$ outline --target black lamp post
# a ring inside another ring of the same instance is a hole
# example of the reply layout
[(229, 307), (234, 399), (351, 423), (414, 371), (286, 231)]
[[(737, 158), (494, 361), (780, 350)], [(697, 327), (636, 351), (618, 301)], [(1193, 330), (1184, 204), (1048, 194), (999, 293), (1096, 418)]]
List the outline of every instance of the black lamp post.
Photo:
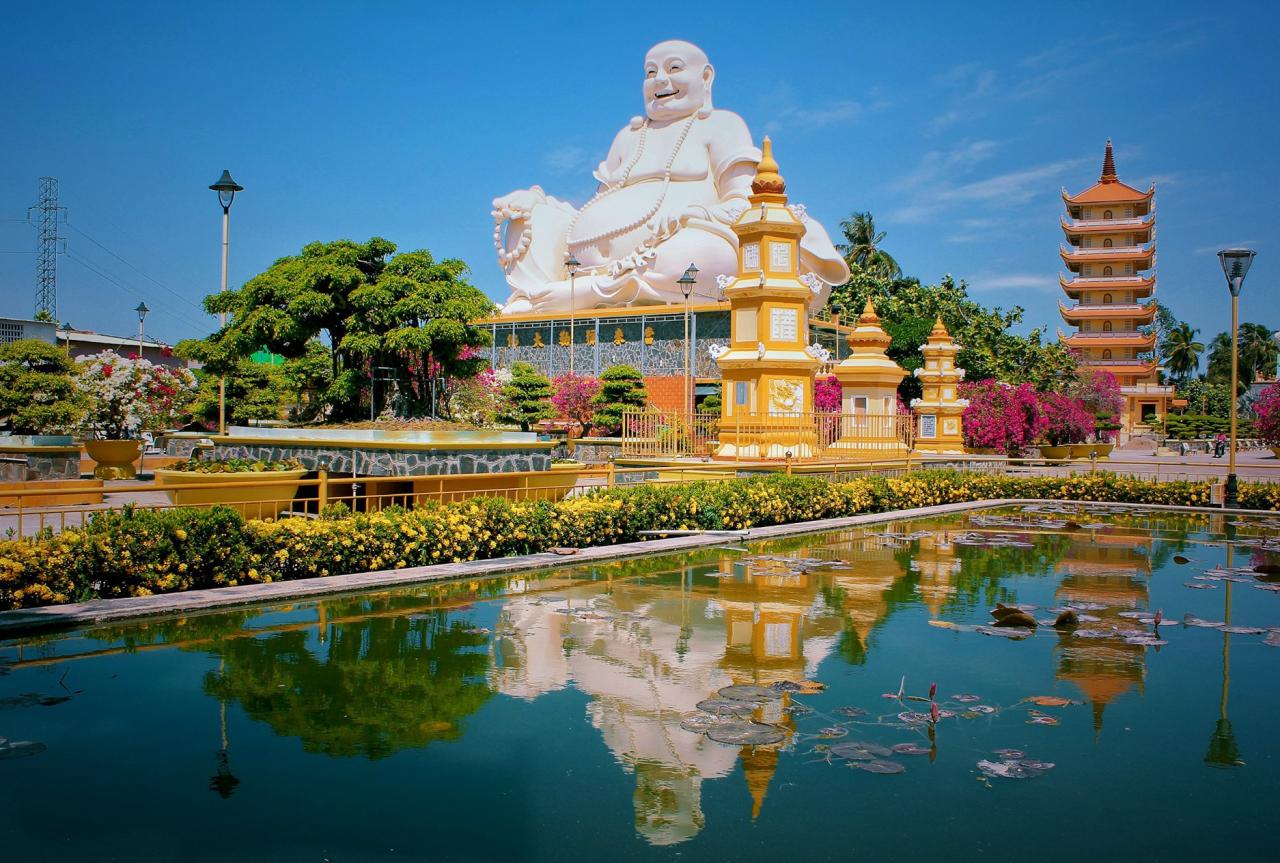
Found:
[[(221, 274), (221, 292), (227, 291), (228, 275), (229, 228), (229, 210), (236, 194), (244, 188), (233, 180), (228, 170), (224, 169), (220, 178), (208, 187), (217, 193), (219, 202), (223, 210)], [(224, 374), (219, 381), (219, 434), (226, 434), (225, 397), (225, 389), (226, 379)], [(220, 327), (226, 327), (226, 312), (219, 314)]]
[(698, 268), (692, 262), (677, 281), (684, 297), (684, 331), (685, 353), (685, 389), (684, 410), (688, 418), (691, 430), (693, 415), (692, 356), (690, 337), (690, 300), (698, 272)]
[(1231, 391), (1229, 463), (1226, 484), (1224, 505), (1230, 509), (1237, 505), (1236, 455), (1237, 448), (1238, 356), (1238, 301), (1245, 277), (1256, 255), (1256, 251), (1240, 248), (1220, 250), (1218, 254), (1231, 296)]

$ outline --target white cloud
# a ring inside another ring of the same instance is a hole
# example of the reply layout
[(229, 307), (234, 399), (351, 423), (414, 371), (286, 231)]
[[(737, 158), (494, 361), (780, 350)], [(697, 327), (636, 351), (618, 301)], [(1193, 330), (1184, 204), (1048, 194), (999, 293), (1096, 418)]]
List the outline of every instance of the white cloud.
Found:
[(565, 144), (543, 155), (543, 163), (552, 174), (559, 175), (566, 175), (590, 171), (595, 168), (597, 163), (589, 152), (580, 146), (569, 144)]
[(1202, 246), (1194, 249), (1192, 254), (1197, 256), (1213, 254), (1216, 255), (1218, 251), (1231, 248), (1256, 248), (1259, 243), (1257, 240), (1243, 240), (1234, 242)]
[(1031, 291), (1054, 293), (1059, 289), (1059, 284), (1056, 276), (1037, 273), (1006, 273), (1002, 274), (976, 274), (966, 279), (969, 289), (974, 292), (1009, 291)]
[(1086, 163), (1087, 159), (1078, 158), (1057, 161), (1034, 167), (998, 174), (988, 178), (963, 184), (952, 188), (940, 190), (936, 193), (941, 200), (959, 202), (990, 201), (998, 200), (1011, 203), (1024, 203), (1053, 187), (1052, 180)]

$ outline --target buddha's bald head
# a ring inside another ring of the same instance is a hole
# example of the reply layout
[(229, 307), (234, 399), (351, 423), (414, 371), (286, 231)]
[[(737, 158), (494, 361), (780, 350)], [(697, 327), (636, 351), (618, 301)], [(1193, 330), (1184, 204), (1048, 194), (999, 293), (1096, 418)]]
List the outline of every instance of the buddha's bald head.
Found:
[(692, 44), (681, 40), (668, 40), (653, 46), (645, 56), (644, 102), (647, 116), (652, 120), (669, 120), (685, 118), (699, 111), (709, 112), (711, 108), (711, 90), (715, 72), (704, 51)]

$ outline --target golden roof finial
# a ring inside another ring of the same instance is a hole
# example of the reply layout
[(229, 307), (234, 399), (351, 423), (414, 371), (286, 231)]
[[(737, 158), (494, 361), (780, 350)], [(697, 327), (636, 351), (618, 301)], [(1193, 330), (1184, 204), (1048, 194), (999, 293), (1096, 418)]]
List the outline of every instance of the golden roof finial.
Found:
[(861, 316), (859, 320), (860, 323), (878, 324), (880, 320), (876, 312), (872, 299), (868, 297)]
[(934, 338), (949, 339), (950, 335), (939, 313), (931, 333), (931, 340)]
[(757, 195), (766, 194), (780, 195), (785, 194), (785, 180), (778, 172), (778, 163), (773, 159), (771, 139), (767, 136), (763, 139), (762, 150), (762, 157), (758, 165), (756, 176), (752, 184), (752, 192)]

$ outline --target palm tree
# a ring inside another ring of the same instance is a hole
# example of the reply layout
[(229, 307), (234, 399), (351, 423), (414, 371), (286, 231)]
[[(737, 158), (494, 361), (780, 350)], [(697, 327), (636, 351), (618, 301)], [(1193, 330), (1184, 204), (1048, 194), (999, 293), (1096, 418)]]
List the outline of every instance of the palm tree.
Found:
[(1206, 377), (1209, 382), (1216, 383), (1229, 383), (1231, 372), (1231, 340), (1229, 332), (1220, 332), (1210, 341)]
[(1200, 357), (1205, 349), (1204, 344), (1195, 340), (1198, 330), (1185, 322), (1180, 322), (1175, 326), (1168, 330), (1160, 346), (1161, 356), (1173, 377), (1185, 382), (1198, 370)]
[(1277, 344), (1273, 334), (1265, 325), (1254, 323), (1245, 323), (1240, 327), (1239, 340), (1240, 363), (1243, 377), (1244, 368), (1249, 370), (1248, 379), (1249, 383), (1260, 378), (1275, 378), (1277, 370), (1277, 361), (1280, 356), (1280, 348)]
[(850, 267), (855, 265), (888, 279), (898, 278), (902, 271), (897, 261), (889, 254), (879, 247), (887, 235), (883, 231), (877, 232), (872, 214), (868, 212), (852, 213), (850, 218), (841, 222), (841, 228), (847, 242), (839, 247)]

